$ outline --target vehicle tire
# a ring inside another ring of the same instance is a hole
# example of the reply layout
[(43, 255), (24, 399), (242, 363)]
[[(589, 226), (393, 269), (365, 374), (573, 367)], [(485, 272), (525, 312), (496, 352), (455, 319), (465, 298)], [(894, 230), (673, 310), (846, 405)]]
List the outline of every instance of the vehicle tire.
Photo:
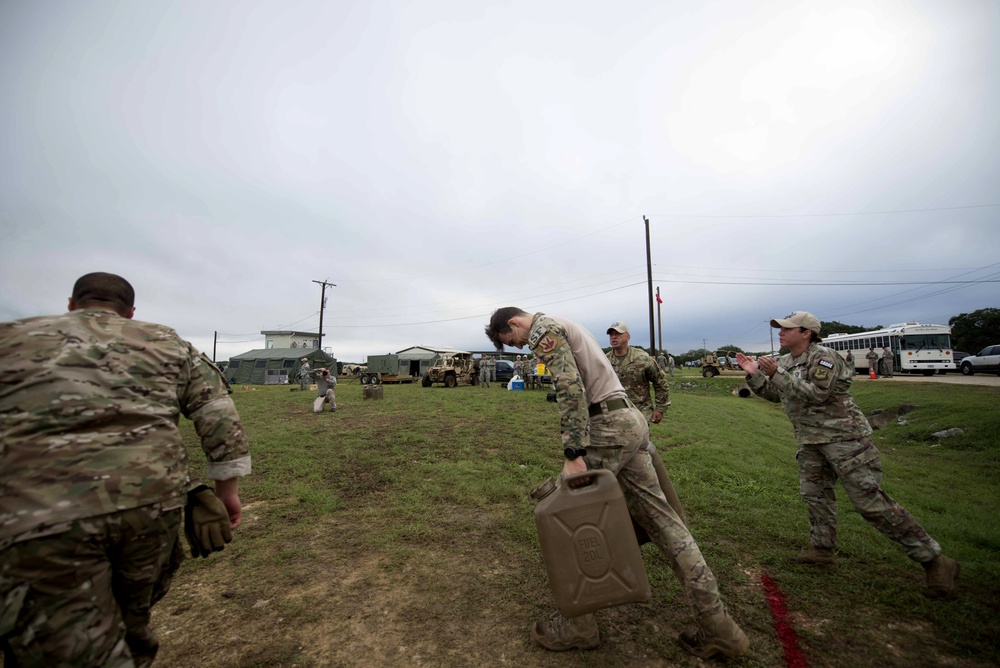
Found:
[(369, 374), (369, 383), (372, 385), (381, 385), (381, 378), (378, 372)]
[(449, 388), (454, 388), (457, 384), (456, 378), (454, 374), (449, 374), (445, 376), (444, 385)]
[(711, 378), (717, 375), (717, 371), (713, 368), (709, 367), (704, 369), (703, 369), (702, 373), (703, 377), (707, 378)]
[(933, 371), (935, 370), (924, 370), (923, 373), (924, 376), (933, 376), (935, 372)]
[(360, 375), (360, 381), (362, 385), (368, 385), (370, 381), (370, 379), (369, 374), (365, 373), (364, 373)]
[(431, 387), (432, 383), (431, 378), (430, 380), (429, 374), (424, 374), (421, 383), (422, 387)]
[(963, 375), (970, 376), (974, 375), (974, 371), (972, 368), (971, 364), (963, 363), (961, 367), (961, 371)]

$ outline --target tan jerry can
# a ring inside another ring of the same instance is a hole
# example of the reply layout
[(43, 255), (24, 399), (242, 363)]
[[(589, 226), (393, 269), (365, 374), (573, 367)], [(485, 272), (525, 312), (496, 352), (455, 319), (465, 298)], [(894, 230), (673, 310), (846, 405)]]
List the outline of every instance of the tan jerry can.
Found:
[[(648, 602), (652, 597), (638, 545), (624, 498), (614, 474), (606, 470), (591, 470), (565, 477), (561, 485), (557, 485), (550, 479), (538, 486), (531, 494), (537, 503), (534, 514), (544, 561), (557, 608), (564, 617), (576, 617), (604, 608), (632, 602)], [(569, 482), (590, 481), (585, 486), (570, 488)]]

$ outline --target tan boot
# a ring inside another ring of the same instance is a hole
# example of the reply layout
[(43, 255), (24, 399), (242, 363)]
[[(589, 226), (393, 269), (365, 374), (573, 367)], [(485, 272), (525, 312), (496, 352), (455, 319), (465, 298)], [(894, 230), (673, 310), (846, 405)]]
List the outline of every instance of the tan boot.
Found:
[(563, 651), (573, 649), (592, 649), (597, 647), (600, 642), (599, 632), (593, 613), (574, 618), (565, 618), (556, 611), (546, 620), (535, 623), (531, 629), (531, 634), (535, 641), (543, 647), (552, 651)]
[(926, 573), (926, 587), (923, 592), (926, 597), (934, 599), (943, 599), (951, 597), (954, 592), (960, 569), (958, 562), (944, 555), (940, 555), (931, 561), (923, 563)]
[(746, 636), (739, 626), (734, 622), (725, 610), (721, 612), (698, 619), (698, 629), (694, 634), (686, 632), (680, 634), (678, 642), (686, 651), (700, 658), (705, 659), (720, 654), (730, 658), (736, 658), (746, 653), (749, 647), (749, 642)]
[(813, 547), (802, 554), (792, 558), (793, 562), (801, 564), (818, 565), (836, 565), (836, 556), (832, 548)]

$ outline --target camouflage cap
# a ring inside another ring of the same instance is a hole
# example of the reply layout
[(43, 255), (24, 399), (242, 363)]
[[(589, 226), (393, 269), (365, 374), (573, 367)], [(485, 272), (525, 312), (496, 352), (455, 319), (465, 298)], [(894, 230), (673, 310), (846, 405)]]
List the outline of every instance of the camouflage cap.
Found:
[(613, 331), (621, 334), (630, 334), (628, 326), (623, 322), (613, 322), (609, 327), (606, 333), (610, 335)]
[(819, 320), (811, 313), (803, 311), (795, 311), (786, 316), (784, 319), (772, 319), (770, 323), (771, 327), (776, 328), (804, 328), (812, 331), (818, 335), (820, 334), (821, 326)]

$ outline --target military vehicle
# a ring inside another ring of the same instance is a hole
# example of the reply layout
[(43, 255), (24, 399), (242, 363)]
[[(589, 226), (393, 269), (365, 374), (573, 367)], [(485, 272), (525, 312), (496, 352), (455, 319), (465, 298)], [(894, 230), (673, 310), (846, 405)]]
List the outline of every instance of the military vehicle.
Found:
[(431, 365), (423, 376), (421, 383), (423, 387), (429, 387), (436, 383), (441, 383), (450, 388), (460, 384), (476, 385), (478, 381), (477, 367), (471, 353), (459, 352), (455, 353), (438, 354), (433, 360)]
[(711, 378), (721, 374), (723, 371), (744, 373), (735, 360), (735, 351), (717, 351), (714, 353), (709, 353), (699, 360), (702, 376), (706, 378)]

